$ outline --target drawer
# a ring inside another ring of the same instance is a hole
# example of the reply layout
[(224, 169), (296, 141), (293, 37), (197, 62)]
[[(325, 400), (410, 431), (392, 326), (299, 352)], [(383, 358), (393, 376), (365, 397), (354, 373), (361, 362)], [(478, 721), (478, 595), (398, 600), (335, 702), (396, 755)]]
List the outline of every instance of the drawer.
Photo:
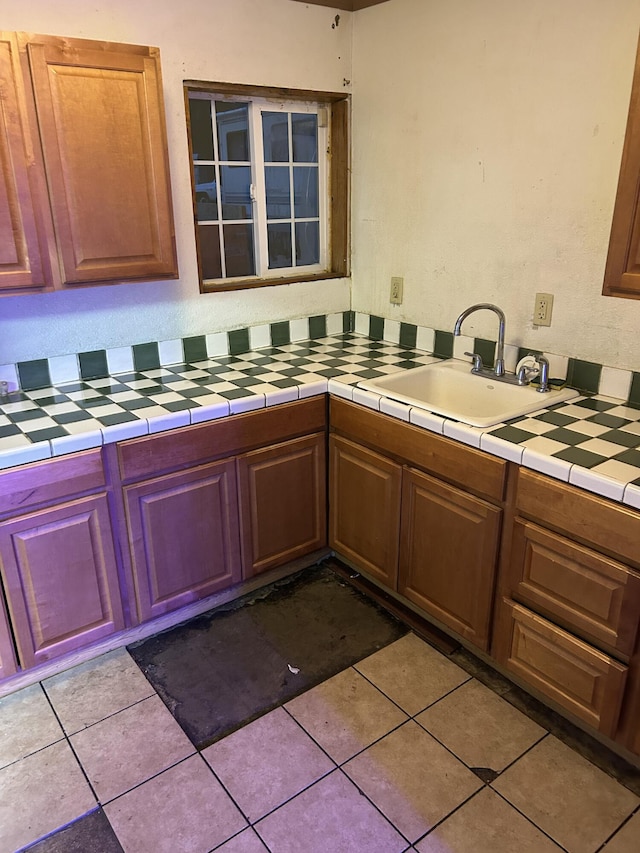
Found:
[(511, 562), (514, 578), (513, 596), (554, 619), (584, 638), (625, 656), (632, 655), (638, 627), (638, 613), (640, 609), (640, 576), (629, 570), (627, 566), (521, 519), (516, 519), (514, 523)]
[(518, 604), (505, 600), (502, 605), (509, 611), (510, 627), (508, 640), (498, 652), (498, 660), (505, 668), (554, 702), (606, 736), (613, 737), (616, 730), (627, 673), (627, 667)]
[(640, 513), (630, 508), (582, 491), (573, 486), (550, 479), (542, 475), (521, 467), (518, 473), (516, 504), (519, 514), (541, 522), (546, 526), (566, 534), (571, 538), (593, 546), (640, 569)]

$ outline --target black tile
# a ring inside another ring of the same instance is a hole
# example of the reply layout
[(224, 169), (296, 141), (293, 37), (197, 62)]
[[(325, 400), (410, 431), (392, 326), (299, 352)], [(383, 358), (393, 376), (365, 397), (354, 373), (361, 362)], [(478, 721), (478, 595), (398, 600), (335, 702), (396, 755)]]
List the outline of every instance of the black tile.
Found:
[(56, 426), (42, 429), (27, 433), (28, 438), (35, 443), (42, 441), (48, 441), (54, 438), (63, 437), (69, 434), (62, 426)]
[(630, 449), (620, 453), (615, 456), (616, 461), (635, 466), (640, 468), (640, 450), (636, 449)]
[[(328, 566), (321, 566), (272, 585), (175, 628), (129, 647), (131, 654), (194, 744), (202, 748), (269, 710), (280, 705), (392, 642), (408, 631), (404, 625), (334, 574)], [(288, 664), (300, 669), (297, 674), (291, 673)]]
[(569, 447), (556, 453), (552, 454), (554, 458), (558, 458), (567, 462), (578, 465), (584, 468), (591, 468), (603, 462), (607, 461), (607, 457), (586, 450), (579, 447)]
[(256, 396), (254, 393), (247, 389), (241, 388), (236, 388), (231, 390), (215, 392), (228, 399), (236, 399), (245, 397)]
[(618, 429), (613, 429), (597, 436), (598, 439), (604, 440), (630, 448), (637, 447), (640, 443), (640, 435), (636, 435), (632, 433)]
[(284, 388), (297, 386), (301, 384), (301, 382), (291, 377), (286, 377), (286, 378), (274, 380), (270, 380), (269, 384), (279, 388)]
[(162, 407), (166, 409), (171, 412), (175, 412), (182, 411), (192, 408), (197, 407), (199, 404), (192, 400), (188, 400), (184, 400), (174, 401), (162, 404)]
[(570, 401), (569, 403), (559, 404), (560, 405), (575, 405), (579, 407), (599, 412), (605, 412), (612, 408), (614, 408), (617, 404), (595, 399), (590, 397), (585, 399), (576, 401)]
[(208, 357), (206, 343), (206, 337), (204, 336), (195, 336), (182, 339), (183, 346), (184, 358), (187, 363), (207, 360)]
[(517, 359), (518, 363), (520, 360), (528, 355), (541, 355), (542, 351), (524, 347), (519, 347), (518, 350)]
[(70, 402), (70, 399), (67, 395), (57, 394), (52, 396), (38, 397), (33, 397), (34, 402), (37, 402), (38, 405), (42, 407), (55, 405)]
[(355, 312), (350, 310), (343, 312), (343, 333), (351, 333), (355, 328)]
[(370, 379), (379, 378), (385, 375), (382, 371), (377, 370), (369, 368), (370, 369), (358, 370), (354, 370), (349, 372), (361, 379)]
[(130, 412), (121, 412), (96, 418), (103, 426), (111, 426), (134, 421), (140, 420), (140, 418)]
[(291, 343), (290, 342), (290, 325), (288, 321), (281, 322), (270, 324), (271, 345), (277, 347)]
[(338, 368), (324, 368), (319, 370), (315, 370), (314, 373), (316, 375), (322, 376), (326, 378), (334, 378), (343, 375), (344, 371)]
[(121, 401), (118, 404), (120, 407), (129, 411), (133, 411), (154, 406), (154, 402), (146, 397), (139, 397), (131, 400)]
[(410, 349), (414, 349), (417, 344), (417, 325), (401, 322), (400, 327), (400, 334), (399, 341), (401, 346)]
[(20, 387), (25, 391), (29, 391), (49, 387), (51, 383), (48, 359), (39, 359), (30, 361), (17, 363), (17, 369), (19, 377)]
[(157, 341), (152, 343), (137, 344), (132, 347), (133, 355), (134, 367), (136, 371), (142, 371), (159, 368), (160, 366), (159, 350)]
[(551, 410), (538, 415), (533, 416), (535, 420), (539, 420), (548, 423), (561, 427), (571, 423), (575, 423), (578, 419), (574, 417), (564, 414), (560, 411)]
[(607, 426), (614, 430), (631, 423), (631, 420), (617, 416), (611, 415), (605, 412), (600, 412), (586, 419), (587, 421), (596, 423), (603, 426)]
[(69, 853), (123, 853), (123, 849), (120, 844), (105, 814), (100, 808), (73, 822), (29, 847), (24, 849), (24, 853)]
[(248, 327), (228, 332), (228, 337), (229, 351), (232, 355), (236, 355), (240, 353), (248, 352), (250, 350), (249, 331)]
[(636, 407), (640, 407), (640, 373), (636, 372), (633, 372), (631, 385), (629, 394), (628, 403)]
[(379, 341), (383, 339), (384, 335), (384, 318), (372, 315), (369, 318), (369, 336), (372, 340)]
[(535, 438), (534, 434), (522, 429), (510, 425), (506, 425), (490, 432), (490, 435), (503, 439), (512, 443), (518, 444), (529, 439)]
[(567, 445), (572, 446), (580, 444), (594, 437), (577, 431), (564, 429), (560, 427), (544, 434), (544, 438), (548, 439)]
[(567, 380), (567, 384), (582, 391), (597, 393), (599, 385), (602, 366), (597, 364), (577, 359), (570, 358), (568, 363)]
[(21, 423), (45, 417), (47, 417), (46, 413), (41, 408), (35, 408), (22, 411), (17, 411), (6, 415), (9, 419), (15, 423)]
[(21, 434), (22, 430), (18, 426), (14, 424), (2, 426), (0, 428), (0, 438), (4, 438), (12, 436)]
[(283, 367), (273, 371), (283, 376), (298, 376), (306, 374), (309, 372), (308, 370), (300, 367)]
[(207, 388), (197, 387), (198, 388), (182, 390), (181, 395), (188, 399), (196, 399), (199, 397), (210, 395), (211, 391)]
[(317, 315), (309, 318), (309, 338), (316, 339), (327, 337), (327, 330), (326, 315)]
[(453, 334), (450, 332), (435, 330), (434, 354), (442, 358), (451, 358), (453, 355)]
[(264, 380), (259, 378), (249, 376), (249, 377), (231, 380), (233, 384), (241, 388), (250, 387), (255, 385), (264, 384)]
[(109, 397), (100, 395), (89, 399), (76, 401), (79, 408), (84, 409), (91, 409), (98, 407), (109, 405), (113, 405), (113, 401)]
[(51, 416), (55, 422), (62, 425), (68, 423), (75, 423), (80, 421), (92, 419), (92, 415), (81, 409), (80, 410), (72, 411)]
[(474, 340), (474, 347), (473, 351), (481, 356), (484, 365), (488, 367), (493, 367), (495, 356), (495, 349), (496, 345), (495, 342), (486, 339), (476, 338)]
[(83, 352), (78, 354), (80, 370), (80, 375), (83, 380), (97, 379), (108, 376), (109, 372), (107, 361), (106, 349), (93, 351)]

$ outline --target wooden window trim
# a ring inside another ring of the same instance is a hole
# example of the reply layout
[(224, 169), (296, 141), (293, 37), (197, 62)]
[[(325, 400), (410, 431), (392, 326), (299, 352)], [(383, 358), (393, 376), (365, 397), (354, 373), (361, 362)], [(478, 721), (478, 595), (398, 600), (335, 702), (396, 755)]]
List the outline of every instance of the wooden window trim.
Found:
[[(295, 283), (347, 277), (350, 273), (350, 106), (351, 96), (346, 93), (322, 92), (318, 91), (187, 80), (184, 84), (185, 111), (189, 138), (189, 149), (191, 150), (191, 132), (189, 114), (189, 92), (199, 91), (220, 94), (227, 96), (253, 98), (273, 98), (291, 101), (307, 100), (331, 105), (330, 141), (329, 210), (329, 259), (327, 269), (313, 274), (288, 274), (282, 277), (268, 278), (254, 277), (215, 282), (203, 281), (198, 231), (196, 226), (195, 232), (200, 288), (201, 293), (231, 291)], [(197, 226), (194, 177), (191, 169), (194, 221)]]

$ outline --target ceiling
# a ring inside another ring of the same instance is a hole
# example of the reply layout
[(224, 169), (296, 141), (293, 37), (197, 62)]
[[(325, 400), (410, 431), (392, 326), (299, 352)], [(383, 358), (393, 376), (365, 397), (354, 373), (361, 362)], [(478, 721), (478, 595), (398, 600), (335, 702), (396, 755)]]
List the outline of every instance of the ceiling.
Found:
[(355, 11), (385, 2), (388, 0), (295, 0), (295, 2), (300, 2), (350, 11)]

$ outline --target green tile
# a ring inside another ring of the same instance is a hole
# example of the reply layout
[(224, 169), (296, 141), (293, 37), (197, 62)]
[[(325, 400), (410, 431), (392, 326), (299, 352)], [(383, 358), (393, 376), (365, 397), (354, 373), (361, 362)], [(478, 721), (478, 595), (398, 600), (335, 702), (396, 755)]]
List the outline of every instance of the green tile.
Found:
[(20, 386), (22, 390), (29, 391), (47, 387), (51, 385), (51, 382), (48, 359), (39, 359), (25, 362), (18, 362), (17, 366), (20, 382)]
[(517, 360), (518, 362), (523, 358), (530, 354), (537, 355), (541, 355), (543, 351), (533, 349), (529, 347), (519, 347), (518, 349)]
[(553, 454), (554, 457), (580, 466), (584, 468), (591, 468), (605, 461), (607, 458), (579, 447), (569, 447), (561, 451)]
[(133, 354), (134, 367), (136, 371), (154, 369), (160, 367), (159, 351), (157, 341), (150, 343), (140, 344), (132, 346)]
[(206, 344), (206, 337), (203, 335), (183, 338), (183, 344), (184, 360), (188, 363), (202, 361), (208, 359)]
[(535, 437), (533, 433), (516, 427), (507, 425), (492, 431), (490, 434), (499, 438), (517, 444)]
[(271, 340), (272, 346), (279, 346), (291, 343), (290, 342), (290, 326), (288, 321), (284, 321), (282, 322), (272, 323), (270, 326)]
[(449, 358), (453, 357), (453, 336), (452, 332), (437, 330), (435, 332), (434, 355), (444, 358)]
[(109, 373), (107, 361), (106, 350), (98, 350), (96, 351), (83, 352), (78, 354), (80, 370), (80, 375), (82, 379), (94, 379), (106, 377)]
[(569, 360), (567, 378), (567, 384), (572, 387), (584, 392), (598, 393), (602, 365), (571, 358)]
[(631, 385), (628, 402), (635, 406), (640, 406), (640, 373), (634, 372), (632, 376), (632, 380)]
[(417, 326), (415, 325), (402, 322), (400, 325), (400, 334), (399, 341), (401, 346), (408, 349), (415, 349), (417, 342)]
[(384, 319), (373, 315), (371, 315), (369, 319), (369, 337), (374, 340), (382, 340), (384, 336)]
[(229, 352), (231, 355), (235, 355), (247, 352), (250, 350), (249, 334), (249, 328), (244, 328), (231, 331), (228, 334)]
[(355, 327), (355, 312), (350, 310), (351, 311), (343, 311), (343, 333), (348, 333), (354, 331)]
[(489, 367), (493, 367), (495, 358), (495, 342), (486, 339), (474, 338), (474, 347), (473, 352), (479, 354), (482, 358), (484, 366)]
[(326, 337), (327, 333), (327, 328), (326, 315), (317, 315), (309, 318), (309, 335), (310, 339), (316, 339)]

